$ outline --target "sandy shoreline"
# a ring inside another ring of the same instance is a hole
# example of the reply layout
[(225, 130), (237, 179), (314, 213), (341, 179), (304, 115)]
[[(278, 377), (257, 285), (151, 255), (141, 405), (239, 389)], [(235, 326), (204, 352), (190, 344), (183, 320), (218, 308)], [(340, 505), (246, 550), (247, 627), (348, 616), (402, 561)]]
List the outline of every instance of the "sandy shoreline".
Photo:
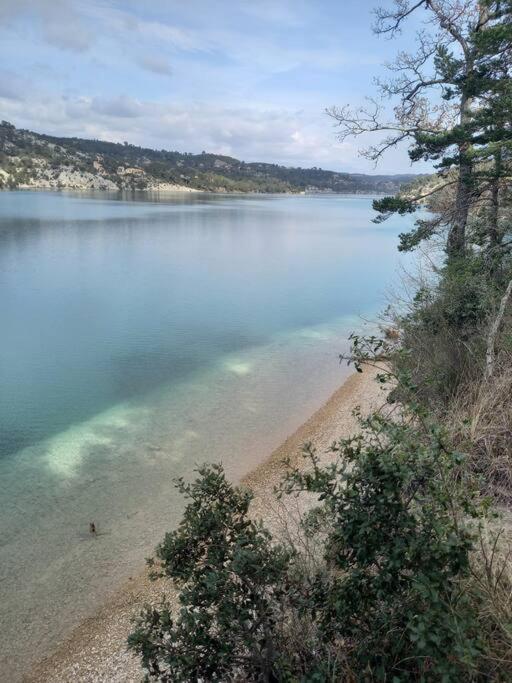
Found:
[[(36, 666), (23, 680), (31, 683), (100, 682), (108, 683), (139, 682), (143, 675), (138, 660), (126, 651), (126, 638), (131, 628), (131, 620), (144, 603), (158, 602), (163, 592), (163, 582), (150, 582), (144, 573), (131, 579), (114, 594), (94, 616), (86, 620), (48, 657)], [(278, 506), (272, 504), (274, 486), (278, 483), (284, 470), (282, 462), (285, 457), (298, 463), (302, 444), (312, 442), (320, 453), (324, 453), (332, 442), (338, 438), (348, 436), (357, 430), (357, 422), (352, 413), (357, 405), (365, 415), (385, 402), (385, 396), (374, 378), (375, 372), (368, 370), (361, 374), (352, 374), (331, 396), (321, 408), (317, 411), (288, 438), (261, 464), (242, 479), (242, 483), (250, 487), (254, 492), (253, 514), (263, 519), (272, 530), (280, 524)]]

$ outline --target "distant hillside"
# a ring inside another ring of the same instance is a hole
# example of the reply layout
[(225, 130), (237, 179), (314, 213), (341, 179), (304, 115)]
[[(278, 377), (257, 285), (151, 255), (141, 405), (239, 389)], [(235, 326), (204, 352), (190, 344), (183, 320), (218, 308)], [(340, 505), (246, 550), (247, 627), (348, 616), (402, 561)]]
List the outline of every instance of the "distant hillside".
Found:
[(411, 174), (387, 176), (340, 173), (317, 168), (303, 169), (264, 163), (246, 163), (231, 157), (207, 153), (195, 154), (143, 148), (126, 143), (122, 144), (87, 139), (54, 137), (16, 128), (5, 120), (0, 125), (0, 188), (53, 188), (114, 190), (125, 189), (156, 190), (188, 189), (221, 192), (256, 192), (271, 193), (294, 192), (373, 193), (394, 193), (402, 186), (418, 177)]

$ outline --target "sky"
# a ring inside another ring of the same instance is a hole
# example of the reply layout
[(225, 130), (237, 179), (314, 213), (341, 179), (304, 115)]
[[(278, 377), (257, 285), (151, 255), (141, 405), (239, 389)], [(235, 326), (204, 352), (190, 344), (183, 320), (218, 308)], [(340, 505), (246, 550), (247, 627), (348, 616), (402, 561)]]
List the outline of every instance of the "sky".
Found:
[(410, 164), (405, 147), (390, 152), (377, 166), (358, 155), (362, 140), (338, 141), (333, 120), (324, 113), (331, 105), (362, 105), (366, 96), (375, 94), (374, 78), (383, 75), (384, 65), (400, 49), (409, 48), (415, 39), (412, 28), (397, 40), (387, 40), (372, 34), (373, 9), (379, 0), (63, 0), (0, 0), (0, 117), (21, 127), (49, 134), (95, 138), (179, 151), (224, 153), (247, 161), (274, 162), (291, 166), (318, 167), (350, 172), (390, 173), (421, 172), (424, 168)]

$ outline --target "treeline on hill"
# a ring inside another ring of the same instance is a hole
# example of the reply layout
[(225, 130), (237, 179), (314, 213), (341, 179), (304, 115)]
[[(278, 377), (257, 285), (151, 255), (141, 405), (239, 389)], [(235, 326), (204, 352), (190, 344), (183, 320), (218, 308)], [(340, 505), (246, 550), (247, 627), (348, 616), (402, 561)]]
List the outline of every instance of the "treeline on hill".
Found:
[(512, 501), (512, 207), (511, 203), (512, 109), (512, 1), (397, 0), (389, 10), (378, 10), (376, 31), (396, 38), (410, 15), (421, 12), (427, 21), (414, 56), (399, 52), (391, 81), (382, 84), (382, 90), (398, 98), (395, 121), (383, 121), (379, 109), (355, 115), (345, 109), (334, 110), (343, 135), (393, 128), (396, 134), (368, 152), (374, 158), (401, 139), (409, 139), (411, 159), (432, 159), (438, 167), (437, 181), (425, 190), (375, 201), (379, 221), (394, 212), (413, 213), (429, 199), (430, 217), (422, 211), (413, 231), (401, 236), (400, 249), (443, 249), (431, 258), (433, 270), (410, 301), (388, 310), (382, 338), (353, 338), (351, 360), (361, 372), (368, 364), (380, 367), (379, 380), (390, 385), (389, 406), (361, 422), (361, 433), (333, 445), (328, 461), (308, 445), (303, 453), (309, 466), (289, 469), (278, 494), (284, 499), (306, 492), (318, 502), (300, 521), (296, 534), (276, 538), (249, 514), (251, 494), (228, 483), (220, 466), (202, 468), (194, 484), (179, 483), (188, 501), (181, 525), (158, 546), (155, 571), (173, 580), (179, 591), (179, 609), (166, 604), (148, 607), (140, 617), (128, 645), (140, 655), (149, 679), (167, 681), (512, 681), (512, 535), (506, 518)]
[[(208, 153), (194, 154), (144, 148), (133, 145), (75, 138), (53, 137), (15, 128), (11, 123), (4, 121), (0, 125), (0, 187), (16, 187), (21, 184), (28, 184), (33, 179), (45, 179), (49, 171), (52, 178), (60, 171), (74, 171), (101, 177), (120, 188), (147, 189), (156, 183), (168, 183), (200, 190), (243, 192), (287, 192), (316, 191), (342, 193), (384, 193), (395, 192), (416, 177), (412, 174), (389, 176), (340, 173), (314, 168), (308, 169), (287, 167), (269, 163), (246, 163), (231, 157)], [(60, 175), (62, 187), (66, 182), (64, 176)]]

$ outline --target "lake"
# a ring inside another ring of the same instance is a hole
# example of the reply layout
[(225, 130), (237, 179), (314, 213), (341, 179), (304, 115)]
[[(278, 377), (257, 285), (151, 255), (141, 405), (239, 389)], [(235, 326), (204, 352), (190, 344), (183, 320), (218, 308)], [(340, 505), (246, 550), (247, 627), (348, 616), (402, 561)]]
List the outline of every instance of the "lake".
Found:
[[(347, 335), (353, 330), (370, 329), (376, 314), (385, 304), (385, 289), (397, 280), (397, 234), (407, 228), (410, 219), (393, 219), (379, 226), (372, 223), (371, 198), (340, 196), (233, 196), (186, 194), (159, 197), (12, 191), (0, 193), (0, 541), (1, 668), (12, 682), (34, 660), (45, 654), (85, 616), (91, 613), (117, 585), (143, 566), (143, 559), (179, 517), (181, 504), (172, 487), (173, 476), (190, 475), (197, 463), (223, 461), (231, 477), (240, 477), (259, 463), (327, 399), (348, 372), (338, 361), (338, 354), (347, 350)], [(101, 535), (90, 539), (89, 522), (94, 520)]]

